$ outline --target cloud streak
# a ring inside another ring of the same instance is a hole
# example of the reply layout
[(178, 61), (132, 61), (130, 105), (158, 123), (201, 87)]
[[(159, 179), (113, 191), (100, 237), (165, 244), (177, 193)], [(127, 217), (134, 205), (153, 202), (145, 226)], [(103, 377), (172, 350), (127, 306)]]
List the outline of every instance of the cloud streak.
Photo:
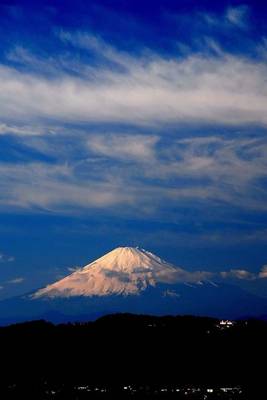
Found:
[(261, 270), (259, 274), (259, 278), (265, 279), (266, 277), (267, 279), (267, 265), (264, 265)]
[[(43, 60), (19, 45), (7, 53), (7, 63), (0, 65), (0, 83), (2, 89), (0, 103), (0, 135), (11, 137), (20, 148), (23, 158), (26, 149), (33, 152), (26, 161), (0, 162), (1, 183), (0, 208), (12, 207), (30, 210), (67, 213), (74, 210), (98, 209), (113, 212), (124, 206), (124, 212), (130, 215), (172, 215), (181, 207), (235, 206), (244, 209), (266, 211), (267, 193), (265, 182), (267, 167), (267, 145), (265, 135), (267, 121), (266, 110), (267, 104), (266, 61), (231, 55), (221, 50), (215, 54), (172, 54), (167, 56), (143, 49), (135, 55), (120, 50), (88, 32), (68, 32), (60, 31), (57, 35), (63, 46), (72, 47), (73, 59), (63, 53)], [(242, 6), (226, 10), (224, 17), (230, 23), (239, 25), (248, 17), (248, 9)], [(244, 131), (253, 128), (258, 132), (251, 136)], [(76, 56), (79, 52), (83, 55), (79, 61)], [(221, 132), (229, 130), (228, 134), (216, 132), (217, 128)]]
[(215, 282), (234, 282), (238, 284), (238, 281), (255, 281), (267, 278), (267, 267), (265, 264), (258, 273), (254, 273), (245, 269), (232, 269), (225, 271), (218, 272), (204, 271), (195, 271), (189, 272), (185, 270), (177, 271), (177, 276), (174, 277), (173, 282), (179, 282), (198, 283), (204, 281), (208, 281), (212, 280)]
[(12, 279), (6, 282), (9, 284), (19, 284), (25, 281), (25, 278), (21, 277), (17, 277), (17, 278)]
[(159, 141), (159, 137), (153, 136), (148, 136), (133, 134), (111, 134), (101, 135), (90, 135), (87, 143), (90, 150), (97, 155), (104, 156), (118, 160), (135, 160), (145, 162), (153, 160), (156, 152), (155, 147), (156, 143)]
[(3, 253), (0, 253), (0, 263), (7, 263), (12, 262), (16, 259), (12, 256), (10, 256)]
[(74, 76), (66, 71), (59, 69), (57, 76), (47, 77), (36, 73), (24, 72), (14, 67), (0, 66), (0, 80), (1, 88), (0, 117), (5, 124), (11, 121), (23, 124), (28, 120), (37, 121), (50, 119), (61, 123), (66, 122), (85, 123), (119, 123), (140, 126), (182, 122), (233, 125), (251, 124), (266, 125), (267, 86), (265, 78), (267, 71), (266, 63), (224, 54), (220, 56), (190, 55), (182, 59), (174, 57), (165, 58), (157, 54), (135, 57), (119, 52), (99, 39), (82, 33), (74, 34), (67, 33), (68, 40), (78, 46), (86, 47), (88, 42), (95, 52), (114, 64), (113, 68), (103, 62), (101, 66), (88, 65), (88, 73)]
[(40, 208), (49, 211), (56, 210), (60, 211), (63, 207), (67, 211), (69, 207), (73, 208), (78, 207), (86, 208), (90, 207), (97, 208), (101, 208), (123, 203), (126, 204), (132, 201), (131, 193), (120, 193), (118, 190), (118, 184), (107, 181), (95, 181), (91, 179), (90, 183), (86, 180), (76, 181), (72, 168), (65, 165), (53, 165), (38, 163), (32, 163), (24, 165), (0, 165), (0, 171), (2, 174), (2, 187), (5, 188), (5, 192), (0, 199), (0, 204), (29, 209)]
[[(239, 135), (235, 137), (212, 136), (177, 138), (173, 136), (166, 138), (157, 135), (112, 133), (98, 134), (91, 134), (67, 138), (66, 161), (62, 162), (66, 145), (57, 145), (57, 141), (53, 142), (51, 138), (31, 141), (25, 138), (26, 143), (48, 155), (52, 154), (56, 159), (53, 163), (36, 161), (24, 163), (0, 163), (1, 183), (3, 189), (0, 195), (0, 205), (23, 208), (36, 211), (40, 209), (53, 212), (69, 212), (76, 209), (105, 209), (111, 212), (118, 207), (125, 205), (124, 212), (134, 215), (154, 214), (176, 207), (184, 206), (186, 202), (195, 201), (194, 208), (202, 203), (210, 206), (218, 204), (231, 205), (245, 209), (266, 211), (267, 192), (263, 182), (267, 175), (267, 143), (264, 137), (244, 137)], [(81, 156), (77, 161), (77, 151)], [(75, 149), (74, 154), (69, 150)]]
[(222, 278), (227, 279), (234, 279), (247, 280), (251, 280), (256, 279), (256, 275), (246, 270), (240, 269), (232, 269), (228, 271), (222, 271), (220, 274)]
[(241, 5), (239, 6), (233, 7), (229, 7), (226, 12), (226, 19), (232, 24), (242, 29), (246, 29), (248, 25), (249, 7), (246, 5)]

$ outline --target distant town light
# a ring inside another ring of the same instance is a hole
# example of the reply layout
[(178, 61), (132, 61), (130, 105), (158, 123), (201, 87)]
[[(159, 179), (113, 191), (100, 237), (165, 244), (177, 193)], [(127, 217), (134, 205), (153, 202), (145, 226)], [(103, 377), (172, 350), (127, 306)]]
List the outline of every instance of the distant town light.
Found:
[(229, 326), (229, 327), (234, 325), (233, 321), (227, 320), (221, 320), (220, 323), (221, 326)]

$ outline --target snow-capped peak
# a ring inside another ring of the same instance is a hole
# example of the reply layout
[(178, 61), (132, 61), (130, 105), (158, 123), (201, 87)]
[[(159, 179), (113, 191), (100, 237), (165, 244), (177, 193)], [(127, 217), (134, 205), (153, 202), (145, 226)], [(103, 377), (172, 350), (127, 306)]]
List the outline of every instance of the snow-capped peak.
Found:
[(144, 290), (149, 286), (156, 286), (157, 283), (172, 283), (177, 275), (177, 273), (183, 273), (183, 270), (175, 267), (161, 259), (152, 253), (140, 248), (126, 247), (118, 247), (91, 263), (60, 280), (44, 288), (37, 291), (32, 298), (48, 297), (93, 296), (103, 296), (119, 294), (128, 295), (133, 294), (137, 294)]

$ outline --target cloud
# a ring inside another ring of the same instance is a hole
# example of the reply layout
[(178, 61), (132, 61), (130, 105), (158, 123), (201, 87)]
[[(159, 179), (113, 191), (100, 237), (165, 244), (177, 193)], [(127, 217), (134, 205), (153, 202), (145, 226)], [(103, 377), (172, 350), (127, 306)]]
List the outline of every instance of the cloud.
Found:
[(0, 172), (2, 175), (2, 186), (6, 190), (0, 197), (0, 205), (6, 205), (28, 209), (35, 209), (41, 208), (48, 211), (56, 210), (61, 211), (63, 204), (66, 212), (70, 206), (72, 210), (76, 207), (87, 208), (103, 208), (120, 204), (132, 203), (132, 197), (131, 188), (127, 193), (119, 191), (118, 184), (105, 180), (81, 179), (76, 181), (71, 167), (64, 165), (53, 165), (38, 163), (31, 163), (22, 165), (0, 165)]
[(103, 270), (104, 275), (109, 278), (113, 278), (117, 279), (122, 282), (128, 283), (134, 278), (136, 282), (140, 279), (142, 280), (149, 279), (153, 282), (158, 282), (171, 284), (188, 282), (186, 283), (196, 283), (207, 280), (214, 276), (213, 272), (205, 271), (193, 271), (191, 272), (181, 268), (175, 267), (177, 268), (171, 269), (167, 268), (159, 271), (147, 268), (137, 268), (130, 272), (119, 271), (109, 270)]
[(227, 278), (233, 279), (248, 280), (252, 280), (256, 279), (257, 276), (254, 274), (246, 270), (240, 269), (232, 269), (228, 271), (224, 271), (220, 272), (221, 277), (225, 279), (229, 279)]
[(35, 136), (53, 133), (55, 133), (55, 131), (50, 128), (38, 125), (34, 126), (28, 125), (10, 125), (2, 123), (0, 123), (0, 135), (12, 135), (31, 136)]
[(267, 265), (264, 265), (259, 273), (259, 278), (263, 278), (263, 279), (267, 278)]
[(117, 134), (101, 135), (90, 135), (87, 143), (89, 148), (93, 153), (115, 159), (122, 160), (139, 160), (145, 162), (148, 160), (153, 159), (155, 155), (155, 151), (154, 146), (159, 140), (159, 138), (155, 136), (148, 136), (132, 134), (125, 134), (127, 135)]
[(191, 272), (184, 270), (181, 269), (176, 272), (173, 282), (178, 282), (197, 283), (203, 281), (205, 281), (211, 279), (214, 275), (214, 273), (210, 271), (195, 271)]
[(122, 271), (111, 270), (107, 269), (103, 269), (102, 271), (104, 275), (108, 278), (114, 278), (121, 282), (128, 283), (132, 282), (131, 281), (131, 279), (130, 274)]
[(212, 278), (215, 282), (226, 281), (232, 282), (233, 280), (238, 281), (255, 281), (262, 278), (267, 278), (267, 266), (263, 266), (259, 274), (253, 273), (245, 269), (232, 269), (225, 271), (218, 272), (204, 271), (199, 271), (189, 272), (185, 270), (182, 270), (182, 273), (178, 272), (178, 277), (177, 281), (182, 281), (190, 283), (197, 283), (203, 281), (210, 281)]
[(181, 297), (181, 295), (172, 290), (167, 290), (163, 292), (163, 297), (179, 298)]
[[(5, 123), (22, 124), (29, 120), (36, 121), (53, 120), (59, 123), (67, 122), (72, 123), (119, 123), (140, 126), (182, 122), (232, 125), (253, 124), (266, 125), (267, 88), (265, 82), (267, 67), (264, 62), (223, 54), (221, 56), (189, 55), (184, 58), (166, 57), (155, 54), (137, 56), (121, 54), (109, 45), (104, 46), (101, 39), (89, 37), (94, 43), (95, 52), (102, 55), (115, 64), (113, 68), (105, 64), (89, 65), (88, 74), (73, 75), (64, 70), (58, 70), (57, 76), (49, 77), (39, 74), (22, 71), (14, 67), (0, 66), (0, 82), (1, 86), (0, 119)], [(88, 35), (84, 33), (75, 34), (67, 33), (68, 37), (73, 37), (73, 41), (79, 45), (84, 41), (88, 42)]]
[(14, 63), (18, 66), (29, 67), (32, 72), (36, 72), (45, 73), (45, 75), (52, 74), (56, 74), (56, 69), (60, 67), (60, 59), (57, 61), (51, 57), (44, 59), (37, 56), (32, 53), (26, 48), (22, 46), (17, 45), (6, 53), (6, 58), (9, 62)]
[(7, 282), (7, 283), (12, 284), (19, 284), (25, 281), (25, 278), (21, 277), (17, 277), (17, 278), (12, 279), (8, 281)]
[(12, 262), (16, 259), (12, 256), (9, 256), (5, 254), (1, 253), (0, 254), (0, 264), (1, 262), (3, 263)]
[(93, 53), (97, 57), (103, 60), (104, 59), (120, 66), (125, 66), (127, 70), (130, 63), (136, 64), (136, 62), (130, 55), (125, 52), (119, 50), (114, 47), (106, 42), (99, 36), (93, 35), (92, 33), (79, 31), (75, 32), (70, 32), (61, 30), (58, 32), (58, 36), (64, 43), (71, 44), (75, 48), (81, 48)]
[[(60, 32), (59, 36), (63, 44), (72, 45), (74, 63), (67, 57), (62, 65), (62, 54), (46, 60), (47, 64), (53, 68), (53, 75), (45, 74), (44, 63), (25, 49), (17, 47), (8, 54), (9, 60), (23, 63), (27, 66), (33, 65), (34, 69), (0, 65), (0, 82), (2, 90), (0, 104), (0, 135), (13, 135), (11, 139), (19, 148), (15, 153), (18, 158), (15, 163), (0, 162), (1, 184), (0, 207), (22, 208), (28, 210), (66, 213), (91, 209), (100, 209), (112, 213), (123, 206), (123, 212), (140, 217), (163, 214), (170, 217), (181, 207), (193, 207), (231, 206), (252, 210), (266, 210), (267, 192), (264, 182), (267, 174), (267, 144), (264, 130), (267, 123), (266, 110), (267, 103), (266, 62), (227, 54), (221, 51), (213, 55), (201, 54), (187, 54), (183, 57), (173, 54), (168, 56), (145, 50), (135, 55), (121, 51), (88, 32)], [(87, 55), (93, 51), (93, 57), (82, 57), (77, 61), (74, 55), (81, 50)], [(25, 147), (39, 154), (29, 155), (25, 163)], [(246, 133), (253, 125), (254, 137)]]
[(242, 29), (247, 28), (248, 24), (249, 11), (250, 11), (248, 6), (246, 5), (241, 5), (239, 6), (233, 7), (229, 7), (226, 12), (226, 19), (232, 24)]
[(81, 267), (77, 266), (73, 266), (75, 267), (68, 267), (67, 270), (72, 273), (73, 272), (75, 272), (81, 269)]
[(256, 280), (263, 279), (267, 278), (267, 265), (263, 265), (259, 273), (253, 273), (243, 269), (231, 269), (227, 271), (224, 271), (220, 272), (220, 276), (224, 279), (231, 279), (246, 280), (250, 281), (251, 280)]
[(263, 278), (267, 278), (267, 266), (263, 266), (259, 274), (253, 273), (245, 269), (232, 269), (225, 271), (218, 272), (206, 271), (197, 271), (189, 272), (185, 270), (178, 270), (176, 278), (177, 279), (173, 281), (179, 282), (198, 283), (202, 281), (210, 281), (211, 285), (213, 282), (209, 280), (213, 279), (215, 282), (226, 281), (233, 281), (231, 280), (240, 281), (254, 281)]
[(267, 37), (263, 37), (261, 42), (259, 43), (257, 47), (257, 51), (258, 55), (264, 59), (265, 59), (266, 62), (267, 58)]
[(263, 183), (267, 175), (267, 143), (265, 138), (260, 135), (254, 137), (239, 135), (227, 137), (214, 135), (197, 137), (190, 136), (179, 138), (175, 136), (125, 133), (76, 134), (72, 137), (64, 135), (58, 140), (56, 135), (35, 139), (22, 138), (22, 143), (27, 143), (35, 149), (55, 158), (53, 162), (42, 162), (12, 163), (4, 162), (0, 163), (1, 184), (0, 207), (16, 207), (35, 211), (42, 210), (68, 213), (76, 210), (101, 209), (113, 214), (122, 205), (126, 206), (123, 211), (129, 215), (159, 215), (159, 212), (170, 213), (170, 218), (175, 209), (194, 203), (194, 207), (213, 206), (217, 204), (232, 205), (245, 209), (266, 210), (267, 191)]

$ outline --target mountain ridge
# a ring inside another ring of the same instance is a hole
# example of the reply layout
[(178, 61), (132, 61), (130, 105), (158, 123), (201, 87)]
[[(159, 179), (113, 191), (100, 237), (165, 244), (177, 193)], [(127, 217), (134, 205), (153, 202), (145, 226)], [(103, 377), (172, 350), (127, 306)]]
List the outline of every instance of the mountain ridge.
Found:
[(127, 296), (128, 295), (136, 295), (151, 286), (155, 287), (159, 283), (173, 284), (179, 276), (187, 273), (181, 268), (175, 267), (152, 253), (138, 247), (118, 247), (94, 261), (60, 280), (37, 291), (32, 298), (49, 297), (94, 296), (106, 296), (115, 294)]
[(49, 321), (77, 321), (86, 319), (91, 320), (97, 315), (103, 315), (123, 312), (136, 314), (165, 315), (188, 315), (205, 316), (228, 319), (236, 319), (246, 315), (252, 317), (267, 314), (267, 299), (252, 294), (236, 285), (211, 280), (208, 271), (204, 274), (200, 271), (191, 272), (168, 263), (152, 253), (140, 248), (119, 247), (70, 274), (64, 278), (43, 288), (21, 296), (0, 302), (0, 324), (25, 320), (38, 319), (42, 316), (46, 316)]

